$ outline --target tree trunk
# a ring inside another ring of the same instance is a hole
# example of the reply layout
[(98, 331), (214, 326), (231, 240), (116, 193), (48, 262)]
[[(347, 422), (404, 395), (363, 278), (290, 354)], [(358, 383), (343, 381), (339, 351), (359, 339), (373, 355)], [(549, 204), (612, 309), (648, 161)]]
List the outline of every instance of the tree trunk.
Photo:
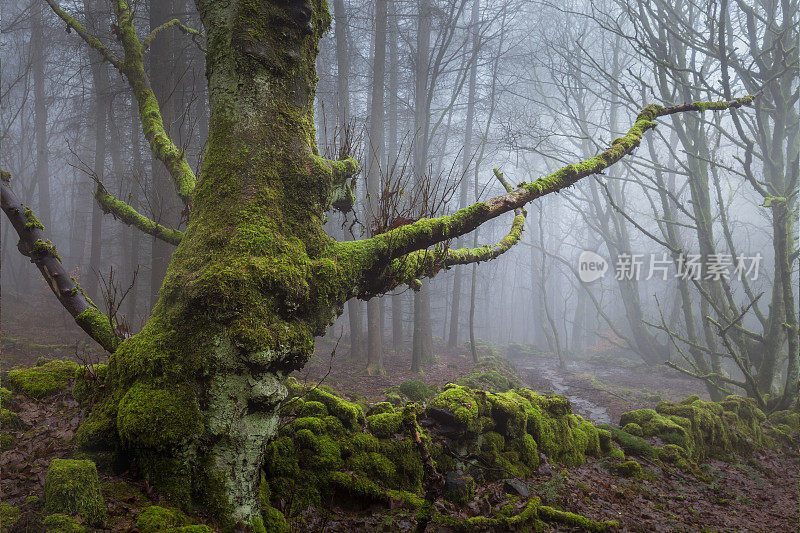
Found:
[[(418, 14), (415, 100), (413, 156), (414, 178), (419, 182), (426, 180), (427, 164), (429, 115), (427, 107), (428, 98), (429, 54), (431, 31), (431, 9), (430, 0), (418, 0)], [(412, 353), (412, 370), (419, 372), (423, 365), (430, 363), (433, 359), (432, 346), (432, 332), (430, 302), (430, 285), (427, 280), (422, 282), (422, 287), (414, 296), (414, 319)]]
[[(96, 176), (103, 179), (107, 148), (107, 124), (109, 77), (106, 63), (95, 56), (92, 59), (91, 71), (96, 104), (94, 115), (95, 150), (94, 154), (93, 171)], [(91, 298), (99, 302), (100, 292), (100, 283), (99, 278), (102, 266), (102, 221), (103, 214), (99, 206), (93, 203), (91, 221), (91, 234), (89, 263), (86, 273), (87, 278), (86, 288)], [(85, 0), (84, 4), (87, 10), (97, 10), (97, 6), (92, 2)]]
[[(386, 58), (387, 26), (387, 0), (377, 0), (375, 7), (375, 44), (371, 101), (371, 109), (369, 121), (369, 137), (367, 141), (367, 195), (366, 202), (368, 213), (366, 218), (368, 227), (372, 227), (377, 218), (379, 206), (381, 167), (384, 163), (384, 89)], [(382, 334), (383, 323), (381, 313), (382, 303), (380, 299), (374, 298), (367, 303), (367, 324), (368, 332), (367, 355), (367, 370), (369, 374), (383, 373)]]
[[(464, 143), (462, 150), (462, 180), (460, 189), (459, 208), (467, 207), (469, 182), (466, 178), (473, 155), (471, 147), (475, 109), (477, 63), (478, 52), (480, 47), (478, 25), (480, 0), (474, 0), (471, 14), (472, 44), (472, 54), (469, 77), (467, 107), (467, 114), (465, 126)], [(455, 349), (458, 345), (458, 338), (460, 314), (460, 303), (464, 273), (463, 269), (456, 269), (454, 274), (451, 315), (448, 339), (448, 348)], [(463, 239), (459, 239), (455, 248), (461, 248)]]
[[(168, 132), (175, 121), (175, 104), (173, 96), (175, 88), (175, 81), (173, 73), (175, 68), (173, 29), (161, 32), (151, 45), (149, 56), (149, 75), (154, 93), (159, 104), (165, 127)], [(154, 203), (154, 219), (167, 226), (176, 226), (181, 210), (171, 177), (161, 162), (154, 157), (151, 161), (151, 172), (153, 183), (152, 192)], [(153, 239), (151, 249), (150, 294), (150, 307), (154, 307), (172, 255), (174, 246), (159, 239)], [(151, 30), (172, 19), (174, 11), (172, 0), (161, 0), (150, 3), (149, 23)]]
[[(388, 144), (387, 149), (388, 155), (387, 168), (391, 169), (399, 158), (398, 135), (398, 127), (399, 56), (397, 43), (398, 35), (396, 18), (397, 14), (396, 4), (392, 2), (389, 7), (390, 13), (390, 23), (388, 27), (392, 37), (388, 39), (389, 56), (388, 97), (388, 115), (387, 119), (388, 133)], [(403, 295), (394, 292), (391, 297), (392, 315), (392, 346), (395, 351), (401, 350), (404, 344), (403, 325)]]
[(48, 134), (48, 112), (45, 89), (45, 45), (43, 31), (43, 3), (35, 3), (31, 9), (31, 40), (33, 58), (31, 67), (33, 78), (34, 106), (34, 126), (36, 142), (36, 178), (38, 190), (38, 211), (41, 223), (49, 230), (51, 226), (50, 174), (49, 165)]

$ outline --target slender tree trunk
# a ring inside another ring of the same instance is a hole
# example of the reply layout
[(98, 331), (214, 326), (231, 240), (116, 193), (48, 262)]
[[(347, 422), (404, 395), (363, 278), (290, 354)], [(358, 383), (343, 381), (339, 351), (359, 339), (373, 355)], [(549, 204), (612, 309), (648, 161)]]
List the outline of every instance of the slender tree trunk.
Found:
[[(175, 88), (174, 33), (171, 29), (161, 32), (151, 45), (149, 56), (149, 75), (154, 93), (159, 103), (165, 127), (168, 133), (175, 122), (175, 107), (174, 94)], [(166, 226), (172, 227), (177, 226), (181, 210), (170, 175), (159, 160), (152, 158), (151, 163), (151, 173), (153, 181), (152, 191), (154, 202), (155, 219)], [(159, 239), (153, 239), (151, 249), (152, 255), (150, 277), (150, 304), (151, 308), (155, 305), (174, 250), (174, 246)], [(149, 23), (151, 30), (172, 19), (174, 13), (173, 0), (161, 0), (150, 3)]]
[[(380, 189), (381, 167), (384, 163), (384, 90), (386, 59), (387, 21), (387, 0), (377, 0), (375, 6), (375, 43), (370, 117), (369, 122), (369, 138), (367, 142), (368, 157), (367, 164), (367, 193), (366, 203), (369, 212), (367, 218), (368, 227), (372, 226), (378, 214)], [(367, 357), (367, 370), (369, 374), (383, 373), (382, 334), (382, 301), (378, 298), (373, 298), (367, 304), (367, 326), (368, 330)]]
[[(94, 123), (95, 145), (93, 168), (93, 173), (101, 179), (104, 175), (105, 163), (107, 151), (107, 124), (109, 75), (106, 63), (100, 60), (97, 56), (93, 56), (91, 68), (94, 94), (96, 105), (94, 109)], [(99, 302), (100, 292), (100, 283), (99, 278), (102, 266), (102, 230), (103, 214), (99, 206), (93, 203), (91, 219), (91, 234), (89, 263), (86, 273), (88, 282), (87, 291), (92, 299)], [(93, 2), (85, 1), (84, 5), (89, 10), (96, 10), (97, 6)]]
[(36, 142), (36, 178), (38, 190), (38, 215), (43, 225), (49, 230), (51, 229), (50, 173), (49, 166), (48, 135), (48, 112), (45, 87), (45, 44), (43, 32), (43, 13), (44, 3), (35, 3), (31, 9), (31, 41), (33, 58), (31, 67), (33, 78), (34, 106), (34, 126)]
[[(418, 22), (416, 43), (417, 47), (415, 80), (414, 149), (414, 176), (418, 183), (424, 181), (428, 172), (428, 136), (429, 118), (427, 105), (428, 99), (429, 60), (431, 31), (431, 9), (430, 0), (418, 0)], [(414, 296), (414, 319), (412, 353), (412, 371), (420, 371), (423, 365), (430, 363), (433, 359), (432, 346), (432, 331), (430, 301), (430, 283), (426, 280), (422, 282), (422, 287)]]
[[(389, 55), (388, 106), (387, 124), (388, 128), (388, 143), (387, 150), (388, 154), (387, 167), (390, 171), (399, 158), (398, 136), (399, 64), (399, 58), (397, 42), (398, 37), (397, 24), (397, 11), (395, 2), (391, 2), (389, 8), (389, 22), (388, 29), (392, 36), (388, 40)], [(391, 295), (392, 317), (392, 347), (396, 351), (402, 350), (404, 344), (403, 325), (403, 295), (397, 292)]]
[[(333, 0), (334, 10), (337, 71), (336, 85), (338, 98), (337, 125), (340, 131), (339, 135), (344, 135), (349, 126), (350, 118), (350, 94), (349, 85), (350, 69), (349, 46), (347, 35), (347, 14), (343, 0)], [(362, 305), (360, 301), (354, 299), (347, 302), (348, 316), (350, 329), (351, 357), (358, 360), (362, 359), (364, 350)]]
[[(478, 24), (479, 16), (480, 0), (474, 0), (471, 14), (472, 42), (472, 53), (468, 86), (467, 113), (465, 126), (464, 143), (462, 150), (462, 180), (459, 199), (459, 209), (467, 206), (469, 182), (466, 178), (472, 158), (472, 143), (473, 125), (475, 118), (475, 105), (477, 66), (477, 58), (480, 45)], [(463, 269), (455, 269), (453, 284), (451, 315), (447, 346), (454, 350), (458, 345), (458, 338), (460, 314), (460, 303), (462, 288)], [(458, 239), (456, 247), (461, 247), (463, 239)]]

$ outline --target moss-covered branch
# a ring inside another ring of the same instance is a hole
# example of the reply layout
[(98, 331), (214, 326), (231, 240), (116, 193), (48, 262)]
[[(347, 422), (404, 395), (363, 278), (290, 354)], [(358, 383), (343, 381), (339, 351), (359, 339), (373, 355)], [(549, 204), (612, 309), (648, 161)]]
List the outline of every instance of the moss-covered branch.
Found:
[(68, 31), (73, 30), (92, 48), (98, 52), (117, 69), (122, 70), (123, 66), (123, 61), (119, 58), (101, 42), (98, 38), (93, 35), (79, 22), (73, 17), (61, 9), (58, 5), (55, 0), (45, 0), (51, 8), (68, 26)]
[(30, 208), (20, 202), (10, 187), (10, 177), (7, 172), (3, 172), (0, 187), (2, 209), (6, 215), (20, 238), (18, 249), (24, 255), (30, 258), (40, 271), (52, 291), (64, 307), (74, 318), (77, 324), (106, 350), (113, 353), (121, 340), (107, 316), (99, 310), (70, 275), (64, 266), (55, 246), (44, 235), (44, 228)]
[(113, 27), (117, 40), (122, 44), (124, 59), (117, 58), (103, 43), (93, 36), (73, 17), (58, 7), (56, 0), (46, 0), (55, 13), (67, 24), (68, 28), (76, 31), (91, 47), (99, 52), (125, 76), (138, 104), (140, 119), (145, 136), (155, 157), (162, 162), (173, 179), (179, 196), (186, 205), (191, 203), (196, 182), (196, 178), (183, 152), (172, 140), (166, 132), (158, 102), (152, 89), (144, 67), (143, 54), (146, 48), (139, 40), (133, 22), (132, 12), (127, 0), (113, 0), (113, 4), (117, 25)]
[(116, 218), (133, 227), (156, 238), (177, 246), (183, 237), (183, 233), (181, 231), (163, 226), (139, 213), (135, 209), (125, 202), (109, 194), (102, 184), (98, 184), (95, 194), (95, 198), (105, 214), (111, 214)]
[(176, 18), (168, 21), (154, 29), (142, 43), (143, 50), (147, 50), (152, 42), (158, 35), (160, 33), (169, 28), (174, 27), (178, 29), (183, 33), (192, 37), (193, 40), (203, 37), (202, 33), (195, 29), (182, 24), (179, 19)]
[(747, 96), (736, 100), (719, 102), (698, 102), (669, 107), (652, 104), (643, 109), (625, 136), (615, 139), (608, 148), (596, 156), (578, 163), (567, 165), (546, 176), (529, 183), (520, 183), (516, 189), (483, 202), (478, 202), (451, 215), (430, 219), (422, 219), (363, 241), (355, 241), (344, 245), (348, 250), (356, 253), (360, 262), (356, 267), (361, 268), (365, 276), (374, 277), (377, 271), (390, 267), (394, 260), (471, 232), (480, 225), (505, 213), (521, 208), (526, 204), (541, 197), (561, 190), (590, 175), (599, 174), (634, 151), (640, 144), (645, 132), (655, 127), (657, 118), (682, 112), (715, 111), (738, 108), (752, 103), (755, 97)]

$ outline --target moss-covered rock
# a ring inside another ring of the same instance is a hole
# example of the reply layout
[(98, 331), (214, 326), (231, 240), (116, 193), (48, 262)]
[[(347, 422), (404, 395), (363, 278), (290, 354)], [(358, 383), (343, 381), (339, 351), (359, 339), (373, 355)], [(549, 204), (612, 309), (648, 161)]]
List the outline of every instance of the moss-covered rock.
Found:
[(145, 508), (138, 516), (136, 522), (136, 526), (140, 533), (158, 533), (180, 527), (191, 525), (191, 521), (185, 514), (178, 510), (153, 505)]
[(624, 425), (623, 430), (632, 435), (639, 437), (643, 437), (643, 431), (640, 425), (634, 422), (631, 422)]
[(388, 412), (387, 413), (377, 414), (367, 417), (367, 425), (371, 433), (380, 438), (387, 438), (400, 431), (403, 421), (402, 415), (400, 413)]
[(636, 460), (630, 460), (610, 465), (610, 471), (618, 476), (629, 477), (641, 477), (642, 473), (641, 465)]
[(284, 515), (279, 510), (272, 507), (267, 507), (262, 513), (264, 525), (266, 533), (289, 533), (290, 528)]
[(704, 401), (693, 395), (679, 403), (667, 402), (660, 402), (655, 409), (643, 409), (622, 414), (620, 424), (626, 428), (634, 424), (640, 426), (642, 435), (658, 438), (662, 443), (680, 446), (692, 460), (699, 461), (709, 457), (725, 459), (737, 454), (747, 454), (754, 449), (774, 446), (774, 441), (760, 426), (767, 418), (752, 399), (732, 395), (719, 402)]
[(422, 401), (430, 396), (430, 389), (425, 383), (419, 380), (407, 380), (400, 384), (399, 391), (410, 400), (414, 402)]
[(370, 407), (367, 412), (367, 416), (375, 415), (377, 414), (394, 413), (395, 409), (393, 404), (387, 401), (383, 402), (380, 402)]
[(61, 513), (79, 515), (86, 524), (100, 525), (106, 518), (106, 507), (100, 489), (98, 473), (95, 464), (88, 460), (82, 460), (60, 459), (56, 458), (51, 461), (46, 478), (44, 490), (44, 509), (47, 514)]
[(365, 420), (365, 415), (360, 405), (346, 400), (332, 393), (317, 387), (305, 387), (292, 377), (286, 379), (286, 385), (291, 396), (301, 396), (305, 398), (305, 403), (314, 402), (318, 402), (322, 404), (326, 407), (328, 413), (338, 418), (348, 430), (354, 430), (364, 425)]
[(329, 414), (327, 408), (323, 403), (316, 401), (306, 401), (296, 409), (298, 416), (305, 417), (318, 417), (323, 418)]
[(44, 398), (66, 388), (69, 383), (74, 377), (79, 364), (69, 361), (49, 361), (42, 365), (29, 368), (19, 368), (9, 371), (7, 379), (8, 386), (13, 390), (34, 399)]
[(46, 516), (43, 522), (45, 529), (45, 533), (84, 533), (87, 531), (85, 527), (80, 524), (72, 517), (64, 514), (57, 513)]

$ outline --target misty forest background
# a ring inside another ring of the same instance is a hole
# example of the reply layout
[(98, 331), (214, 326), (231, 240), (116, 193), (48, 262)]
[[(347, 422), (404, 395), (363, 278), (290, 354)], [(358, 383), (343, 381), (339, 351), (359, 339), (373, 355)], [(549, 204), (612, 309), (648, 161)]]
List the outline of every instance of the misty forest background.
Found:
[[(562, 363), (596, 354), (623, 356), (652, 365), (668, 361), (701, 378), (696, 387), (719, 399), (722, 389), (757, 397), (764, 406), (797, 397), (797, 279), (798, 95), (797, 2), (749, 0), (548, 2), (459, 0), (331, 1), (334, 25), (320, 44), (316, 113), (319, 150), (335, 157), (344, 145), (360, 156), (356, 213), (331, 215), (327, 232), (338, 239), (361, 238), (424, 213), (441, 214), (503, 192), (492, 171), (497, 166), (513, 184), (532, 180), (566, 164), (590, 157), (629, 128), (642, 106), (655, 102), (668, 105), (757, 94), (754, 108), (726, 113), (685, 114), (662, 122), (635, 154), (605, 174), (530, 204), (523, 242), (500, 260), (452, 270), (424, 283), (421, 291), (401, 290), (368, 303), (352, 300), (327, 336), (347, 347), (356, 360), (379, 362), (401, 357), (423, 371), (443, 349), (469, 354), (471, 334), (479, 343), (531, 345), (525, 349), (555, 354)], [(186, 229), (172, 182), (143, 139), (135, 103), (124, 80), (64, 26), (42, 0), (4, 0), (2, 21), (2, 167), (13, 174), (15, 193), (34, 208), (67, 265), (96, 302), (105, 301), (121, 332), (136, 333), (155, 302), (173, 247), (104, 216), (93, 197), (95, 181), (158, 223)], [(39, 273), (14, 247), (9, 223), (2, 226), (3, 350), (18, 362), (37, 344), (66, 347), (80, 357), (99, 358), (99, 352), (53, 299)], [(208, 101), (201, 40), (172, 29), (162, 31), (146, 53), (146, 65), (169, 132), (197, 170), (208, 133)], [(672, 275), (646, 280), (650, 253), (677, 262), (681, 254), (761, 256), (757, 279), (680, 280)], [(201, 28), (191, 1), (133, 2), (139, 27), (152, 29), (176, 17), (190, 28)], [(60, 3), (106, 41), (113, 39), (107, 2), (86, 0)], [(612, 268), (601, 281), (581, 284), (576, 271), (582, 250), (596, 251)], [(614, 280), (613, 267), (622, 253), (646, 253), (641, 280)], [(496, 241), (507, 232), (506, 220), (495, 220), (453, 246)], [(368, 195), (386, 204), (381, 215), (369, 212)]]

